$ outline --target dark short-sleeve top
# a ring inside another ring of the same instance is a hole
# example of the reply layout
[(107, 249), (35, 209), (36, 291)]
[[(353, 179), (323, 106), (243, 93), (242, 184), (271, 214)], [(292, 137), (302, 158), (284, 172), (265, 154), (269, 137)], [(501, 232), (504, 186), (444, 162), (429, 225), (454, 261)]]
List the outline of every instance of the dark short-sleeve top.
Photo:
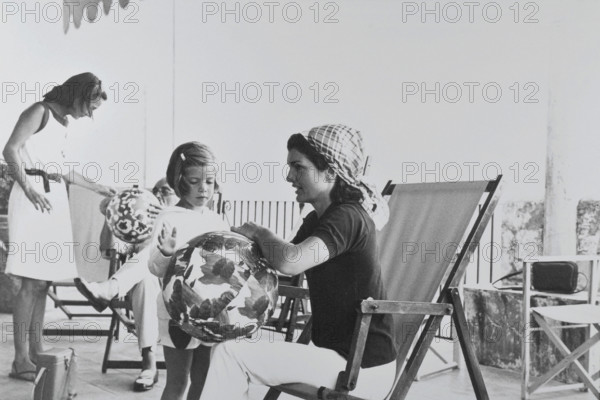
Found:
[[(361, 301), (369, 297), (378, 300), (386, 300), (386, 294), (382, 283), (376, 238), (376, 230), (373, 222), (361, 205), (353, 204), (331, 204), (319, 219), (314, 210), (305, 219), (292, 243), (297, 244), (312, 236), (319, 238), (326, 244), (330, 258), (325, 262), (306, 271), (307, 282), (309, 286), (313, 320), (312, 341), (317, 346), (332, 349), (347, 359), (350, 351), (352, 337), (357, 315), (357, 309)], [(396, 359), (397, 352), (393, 338), (393, 322), (391, 316), (378, 314), (372, 317), (361, 367), (368, 368), (388, 363)]]

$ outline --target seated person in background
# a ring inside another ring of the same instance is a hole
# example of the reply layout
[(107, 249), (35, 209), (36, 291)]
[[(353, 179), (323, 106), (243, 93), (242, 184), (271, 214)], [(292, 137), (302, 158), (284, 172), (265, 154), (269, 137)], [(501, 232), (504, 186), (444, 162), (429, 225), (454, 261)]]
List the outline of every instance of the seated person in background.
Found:
[[(100, 312), (107, 308), (112, 298), (125, 296), (128, 292), (131, 293), (132, 306), (139, 346), (142, 356), (142, 371), (134, 383), (134, 391), (143, 391), (151, 389), (158, 380), (158, 372), (156, 365), (155, 352), (158, 339), (158, 327), (156, 299), (161, 290), (159, 281), (148, 269), (148, 254), (147, 247), (149, 240), (140, 244), (133, 245), (118, 241), (116, 244), (106, 224), (103, 229), (103, 241), (110, 240), (113, 248), (125, 255), (126, 260), (118, 271), (106, 281), (100, 282), (88, 282), (78, 277), (75, 282), (77, 288), (91, 303), (96, 310)], [(178, 198), (163, 178), (157, 182), (152, 191), (163, 206), (170, 206), (177, 202)], [(110, 198), (100, 204), (101, 211), (104, 215)]]

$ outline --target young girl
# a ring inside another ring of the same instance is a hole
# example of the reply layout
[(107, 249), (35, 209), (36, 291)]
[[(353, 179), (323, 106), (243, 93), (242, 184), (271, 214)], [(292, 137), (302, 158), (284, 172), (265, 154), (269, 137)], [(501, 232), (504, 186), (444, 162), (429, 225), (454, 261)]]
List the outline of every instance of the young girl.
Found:
[[(167, 182), (175, 191), (180, 200), (175, 206), (165, 208), (157, 217), (153, 241), (150, 246), (149, 270), (161, 279), (166, 272), (171, 257), (178, 248), (194, 237), (210, 231), (229, 230), (229, 226), (223, 221), (221, 217), (207, 207), (218, 187), (216, 179), (216, 162), (212, 151), (206, 146), (197, 142), (188, 142), (177, 147), (171, 156), (167, 170)], [(158, 299), (159, 333), (167, 368), (167, 382), (160, 400), (171, 400), (182, 399), (189, 380), (191, 380), (187, 400), (198, 400), (202, 391), (210, 359), (210, 347), (205, 346), (197, 339), (186, 334), (176, 324), (172, 324), (161, 294)]]

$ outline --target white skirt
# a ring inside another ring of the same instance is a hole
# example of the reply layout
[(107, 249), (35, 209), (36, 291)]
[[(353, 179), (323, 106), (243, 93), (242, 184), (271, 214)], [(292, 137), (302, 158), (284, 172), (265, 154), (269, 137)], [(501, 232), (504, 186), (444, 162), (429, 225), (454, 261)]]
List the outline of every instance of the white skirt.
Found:
[(65, 183), (50, 182), (50, 192), (44, 193), (43, 183), (40, 177), (29, 176), (29, 181), (36, 191), (44, 195), (50, 203), (52, 208), (51, 213), (38, 211), (27, 197), (19, 184), (15, 182), (10, 194), (8, 210), (8, 228), (9, 238), (6, 274), (40, 280), (55, 281), (75, 278), (78, 274), (75, 262), (75, 249), (72, 230), (68, 198)]

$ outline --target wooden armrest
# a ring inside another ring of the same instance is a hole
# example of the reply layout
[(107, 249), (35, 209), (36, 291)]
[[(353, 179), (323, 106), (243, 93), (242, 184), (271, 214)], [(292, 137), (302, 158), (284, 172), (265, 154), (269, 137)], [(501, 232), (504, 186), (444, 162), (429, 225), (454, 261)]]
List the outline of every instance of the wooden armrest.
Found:
[(345, 393), (354, 389), (357, 381), (364, 351), (369, 328), (371, 320), (373, 314), (408, 314), (431, 315), (451, 315), (453, 311), (453, 307), (451, 304), (441, 303), (390, 301), (366, 299), (362, 301), (359, 311), (359, 316), (356, 321), (350, 352), (345, 371), (340, 372), (336, 385), (336, 392)]
[(68, 281), (53, 281), (51, 284), (51, 286), (58, 287), (74, 287), (75, 285), (72, 279)]
[(407, 314), (430, 315), (451, 315), (453, 311), (453, 306), (450, 304), (440, 303), (416, 302), (377, 300), (368, 299), (361, 302), (360, 311), (363, 314)]
[(279, 296), (290, 297), (302, 299), (309, 299), (309, 290), (305, 288), (300, 287), (283, 285), (278, 285), (278, 292)]

